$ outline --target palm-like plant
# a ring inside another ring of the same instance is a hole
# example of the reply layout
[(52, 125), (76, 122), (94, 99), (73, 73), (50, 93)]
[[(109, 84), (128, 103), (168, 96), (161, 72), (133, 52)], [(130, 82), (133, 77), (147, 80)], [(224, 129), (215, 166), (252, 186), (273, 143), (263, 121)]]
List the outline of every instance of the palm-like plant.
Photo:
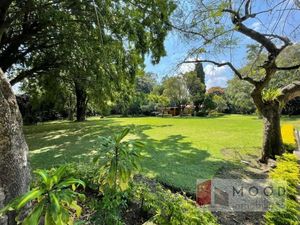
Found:
[[(124, 139), (131, 130), (127, 128), (120, 133), (112, 136), (100, 138), (100, 147), (98, 153), (94, 159), (94, 163), (98, 162), (100, 161), (100, 165), (102, 165), (99, 170), (99, 178), (100, 190), (108, 186), (111, 189), (115, 191), (123, 191), (127, 189), (128, 185), (134, 174), (140, 167), (139, 163), (139, 159), (140, 155), (138, 150), (144, 147), (144, 145), (142, 142), (134, 140), (130, 141), (125, 141)], [(105, 152), (104, 159), (102, 160), (99, 160), (102, 155), (103, 157), (103, 151)]]
[[(36, 170), (34, 173), (40, 177), (37, 187), (28, 192), (22, 196), (14, 200), (4, 208), (0, 210), (0, 216), (4, 214), (8, 211), (13, 211), (22, 212), (22, 210), (29, 202), (33, 202), (33, 207), (24, 220), (20, 222), (24, 225), (38, 225), (41, 220), (44, 220), (44, 225), (72, 225), (75, 217), (79, 217), (81, 213), (82, 209), (77, 203), (77, 199), (83, 199), (85, 196), (74, 191), (79, 186), (85, 187), (84, 182), (78, 179), (71, 178), (63, 179), (63, 176), (66, 170), (65, 166), (59, 168), (52, 174), (51, 174), (44, 170)], [(75, 216), (73, 216), (73, 212), (75, 212)], [(16, 219), (18, 220), (19, 215)]]

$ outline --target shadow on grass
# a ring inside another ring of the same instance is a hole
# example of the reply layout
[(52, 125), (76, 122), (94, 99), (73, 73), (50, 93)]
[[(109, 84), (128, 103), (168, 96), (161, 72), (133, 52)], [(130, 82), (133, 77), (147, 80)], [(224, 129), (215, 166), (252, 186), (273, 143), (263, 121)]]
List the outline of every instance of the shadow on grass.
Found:
[[(209, 179), (213, 177), (217, 171), (225, 165), (231, 167), (235, 166), (233, 162), (212, 158), (208, 149), (201, 149), (195, 148), (191, 142), (186, 141), (186, 137), (182, 135), (174, 135), (170, 134), (167, 138), (160, 140), (153, 139), (145, 133), (145, 131), (161, 127), (167, 127), (173, 125), (136, 125), (134, 128), (134, 134), (133, 138), (141, 139), (146, 145), (145, 149), (141, 152), (142, 158), (141, 162), (142, 166), (142, 172), (148, 176), (155, 178), (164, 183), (169, 185), (192, 193), (195, 189), (197, 179)], [(44, 124), (25, 128), (26, 137), (30, 148), (30, 159), (33, 169), (38, 168), (50, 168), (65, 163), (72, 163), (90, 162), (94, 151), (97, 146), (97, 138), (100, 136), (108, 136), (120, 131), (125, 127), (110, 119), (88, 121), (80, 123), (65, 122)]]

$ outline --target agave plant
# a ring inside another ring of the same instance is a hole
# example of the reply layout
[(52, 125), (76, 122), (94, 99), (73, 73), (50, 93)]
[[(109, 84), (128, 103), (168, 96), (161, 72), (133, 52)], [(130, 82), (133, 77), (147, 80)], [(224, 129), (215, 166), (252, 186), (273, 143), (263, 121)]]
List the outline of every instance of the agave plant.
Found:
[(40, 177), (37, 187), (28, 192), (22, 196), (14, 200), (0, 211), (0, 216), (6, 213), (6, 212), (15, 210), (20, 214), (25, 206), (30, 202), (32, 202), (32, 208), (23, 221), (18, 221), (19, 215), (16, 220), (24, 225), (38, 225), (43, 219), (45, 225), (72, 225), (74, 221), (74, 217), (80, 217), (82, 209), (77, 203), (78, 198), (79, 199), (83, 200), (85, 196), (74, 191), (79, 186), (85, 187), (84, 182), (78, 179), (71, 178), (63, 179), (66, 168), (65, 166), (58, 168), (53, 174), (49, 173), (45, 170), (36, 170), (34, 173)]
[[(139, 150), (144, 147), (143, 143), (137, 140), (125, 141), (124, 139), (129, 133), (131, 129), (127, 128), (120, 133), (107, 137), (100, 137), (100, 147), (98, 153), (94, 159), (94, 163), (99, 162), (100, 167), (98, 180), (100, 185), (100, 190), (108, 186), (110, 188), (115, 191), (123, 191), (127, 189), (128, 185), (134, 174), (140, 167), (139, 162), (139, 156), (140, 158)], [(104, 159), (99, 160), (102, 155), (103, 157), (103, 151), (105, 152)]]

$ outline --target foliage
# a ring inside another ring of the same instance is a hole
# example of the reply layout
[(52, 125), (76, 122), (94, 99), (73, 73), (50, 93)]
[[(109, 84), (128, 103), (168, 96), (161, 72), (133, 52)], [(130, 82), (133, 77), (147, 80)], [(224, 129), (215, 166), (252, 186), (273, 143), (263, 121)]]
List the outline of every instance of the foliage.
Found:
[(224, 95), (225, 93), (225, 88), (219, 87), (212, 87), (208, 89), (207, 92), (208, 94), (219, 95)]
[(281, 129), (282, 139), (285, 150), (292, 153), (297, 147), (297, 144), (295, 134), (295, 129), (293, 125), (289, 124), (285, 124), (281, 126)]
[(137, 76), (135, 81), (136, 91), (141, 93), (148, 94), (152, 92), (157, 82), (155, 78), (155, 74), (151, 73), (146, 73), (139, 76)]
[(0, 214), (8, 211), (15, 210), (21, 213), (23, 209), (28, 203), (33, 202), (33, 208), (27, 216), (21, 223), (25, 225), (38, 225), (41, 219), (43, 219), (45, 224), (55, 225), (73, 224), (74, 218), (73, 218), (75, 210), (77, 219), (81, 214), (82, 209), (77, 203), (77, 199), (83, 199), (85, 196), (74, 191), (79, 186), (85, 187), (84, 182), (78, 179), (70, 178), (63, 179), (64, 174), (67, 167), (63, 166), (50, 173), (45, 170), (36, 170), (35, 172), (40, 178), (36, 187), (22, 196), (14, 200), (1, 210)]
[(166, 190), (159, 185), (150, 188), (146, 183), (139, 182), (133, 186), (132, 194), (132, 198), (140, 203), (141, 210), (146, 211), (153, 215), (149, 220), (156, 224), (167, 225), (190, 224), (200, 225), (213, 224), (217, 224), (216, 218), (209, 212), (204, 210), (197, 207), (195, 202), (177, 193), (173, 194), (170, 190)]
[(216, 107), (215, 110), (220, 113), (224, 113), (228, 108), (226, 100), (225, 101), (224, 97), (218, 95), (214, 95), (213, 97), (213, 101)]
[(215, 109), (216, 107), (216, 105), (214, 101), (213, 100), (213, 95), (210, 94), (206, 94), (204, 100), (198, 113), (197, 114), (198, 116), (202, 116), (207, 115), (210, 111)]
[(300, 205), (297, 201), (296, 196), (298, 193), (297, 187), (300, 181), (300, 172), (299, 167), (297, 162), (297, 158), (294, 154), (286, 153), (277, 159), (277, 164), (276, 168), (271, 171), (269, 175), (271, 179), (277, 180), (282, 180), (287, 182), (286, 197), (283, 208), (277, 208), (280, 207), (276, 204), (273, 204), (270, 208), (265, 215), (266, 223), (268, 225), (295, 225), (300, 223), (300, 214), (299, 209)]
[[(88, 1), (75, 2), (68, 0), (56, 2), (34, 1), (13, 2), (7, 13), (12, 20), (0, 45), (0, 68), (10, 71), (9, 78), (17, 78), (21, 81), (28, 77), (24, 83), (24, 91), (33, 96), (35, 91), (40, 91), (38, 97), (43, 95), (53, 103), (61, 98), (64, 104), (69, 97), (71, 92), (72, 97), (76, 95), (77, 120), (84, 120), (87, 108), (91, 106), (98, 111), (104, 111), (103, 106), (107, 106), (107, 101), (115, 101), (120, 93), (124, 93), (133, 87), (134, 77), (142, 73), (144, 56), (149, 53), (153, 63), (159, 63), (160, 57), (166, 55), (163, 42), (169, 30), (169, 17), (176, 7), (173, 1), (151, 2), (144, 0), (126, 4), (115, 0), (104, 1), (96, 0), (92, 2)], [(56, 87), (62, 87), (62, 91)], [(71, 109), (75, 108), (73, 103)], [(60, 103), (60, 107), (65, 106)]]
[[(129, 128), (125, 128), (122, 132), (117, 134), (113, 136), (105, 137), (101, 137), (99, 141), (101, 146), (99, 147), (97, 156), (94, 159), (94, 163), (99, 163), (104, 165), (100, 167), (98, 181), (100, 185), (100, 190), (104, 192), (107, 187), (115, 192), (124, 191), (128, 188), (129, 183), (132, 179), (134, 174), (139, 168), (139, 154), (138, 150), (143, 148), (144, 144), (139, 141), (125, 141), (124, 138), (129, 134), (130, 130)], [(103, 153), (105, 151), (104, 160), (99, 160)]]
[(279, 96), (281, 95), (281, 90), (276, 88), (272, 89), (268, 89), (263, 91), (262, 93), (263, 97), (262, 97), (265, 102), (270, 102), (275, 101), (278, 97)]
[[(104, 197), (101, 201), (102, 202), (101, 211), (103, 212), (105, 224), (121, 224), (120, 213), (120, 209), (126, 204), (126, 200), (123, 198), (124, 192), (129, 187), (129, 183), (133, 178), (134, 173), (139, 170), (139, 149), (143, 148), (144, 144), (139, 141), (125, 141), (124, 138), (130, 133), (130, 129), (126, 127), (123, 131), (112, 136), (100, 138), (100, 147), (98, 153), (94, 159), (94, 163), (99, 163), (100, 167), (99, 170), (98, 181), (100, 185), (99, 190), (103, 193)], [(105, 151), (104, 159), (99, 159), (103, 154)]]
[(225, 91), (226, 100), (227, 100), (229, 107), (230, 112), (233, 113), (252, 114), (255, 110), (255, 106), (252, 99), (250, 94), (252, 89), (251, 85), (244, 81), (242, 81), (237, 78), (233, 78), (233, 79), (228, 81), (228, 85)]
[(176, 77), (172, 77), (166, 78), (163, 82), (164, 90), (162, 95), (170, 99), (170, 105), (173, 106), (179, 106), (183, 104), (186, 104), (188, 101), (189, 96), (186, 84), (183, 78), (178, 76)]
[[(186, 83), (186, 84), (190, 97), (191, 100), (196, 107), (196, 111), (200, 110), (199, 109), (199, 107), (203, 102), (205, 98), (205, 83), (203, 82), (202, 81), (203, 78), (199, 77), (198, 78), (198, 73), (202, 74), (204, 74), (204, 72), (202, 73), (198, 72), (197, 74), (197, 70), (196, 70), (194, 71), (193, 71), (183, 74), (183, 77)], [(198, 69), (201, 68), (200, 65)]]

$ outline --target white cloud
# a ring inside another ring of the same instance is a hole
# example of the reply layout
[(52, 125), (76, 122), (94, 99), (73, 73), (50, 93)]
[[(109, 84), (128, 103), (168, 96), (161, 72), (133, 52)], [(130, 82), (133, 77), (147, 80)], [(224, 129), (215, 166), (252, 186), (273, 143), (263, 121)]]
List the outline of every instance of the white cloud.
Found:
[(182, 63), (179, 67), (177, 71), (177, 74), (183, 74), (188, 72), (196, 70), (195, 69), (195, 64), (193, 63)]
[(230, 78), (228, 76), (229, 71), (227, 70), (229, 69), (224, 66), (222, 67), (218, 67), (214, 65), (210, 64), (209, 64), (204, 67), (204, 71), (206, 76), (206, 84), (207, 88), (209, 88), (215, 86), (225, 87), (227, 83), (227, 82)]
[(262, 28), (262, 24), (259, 22), (254, 22), (254, 23), (250, 25), (250, 28), (255, 29), (253, 30), (258, 31)]

